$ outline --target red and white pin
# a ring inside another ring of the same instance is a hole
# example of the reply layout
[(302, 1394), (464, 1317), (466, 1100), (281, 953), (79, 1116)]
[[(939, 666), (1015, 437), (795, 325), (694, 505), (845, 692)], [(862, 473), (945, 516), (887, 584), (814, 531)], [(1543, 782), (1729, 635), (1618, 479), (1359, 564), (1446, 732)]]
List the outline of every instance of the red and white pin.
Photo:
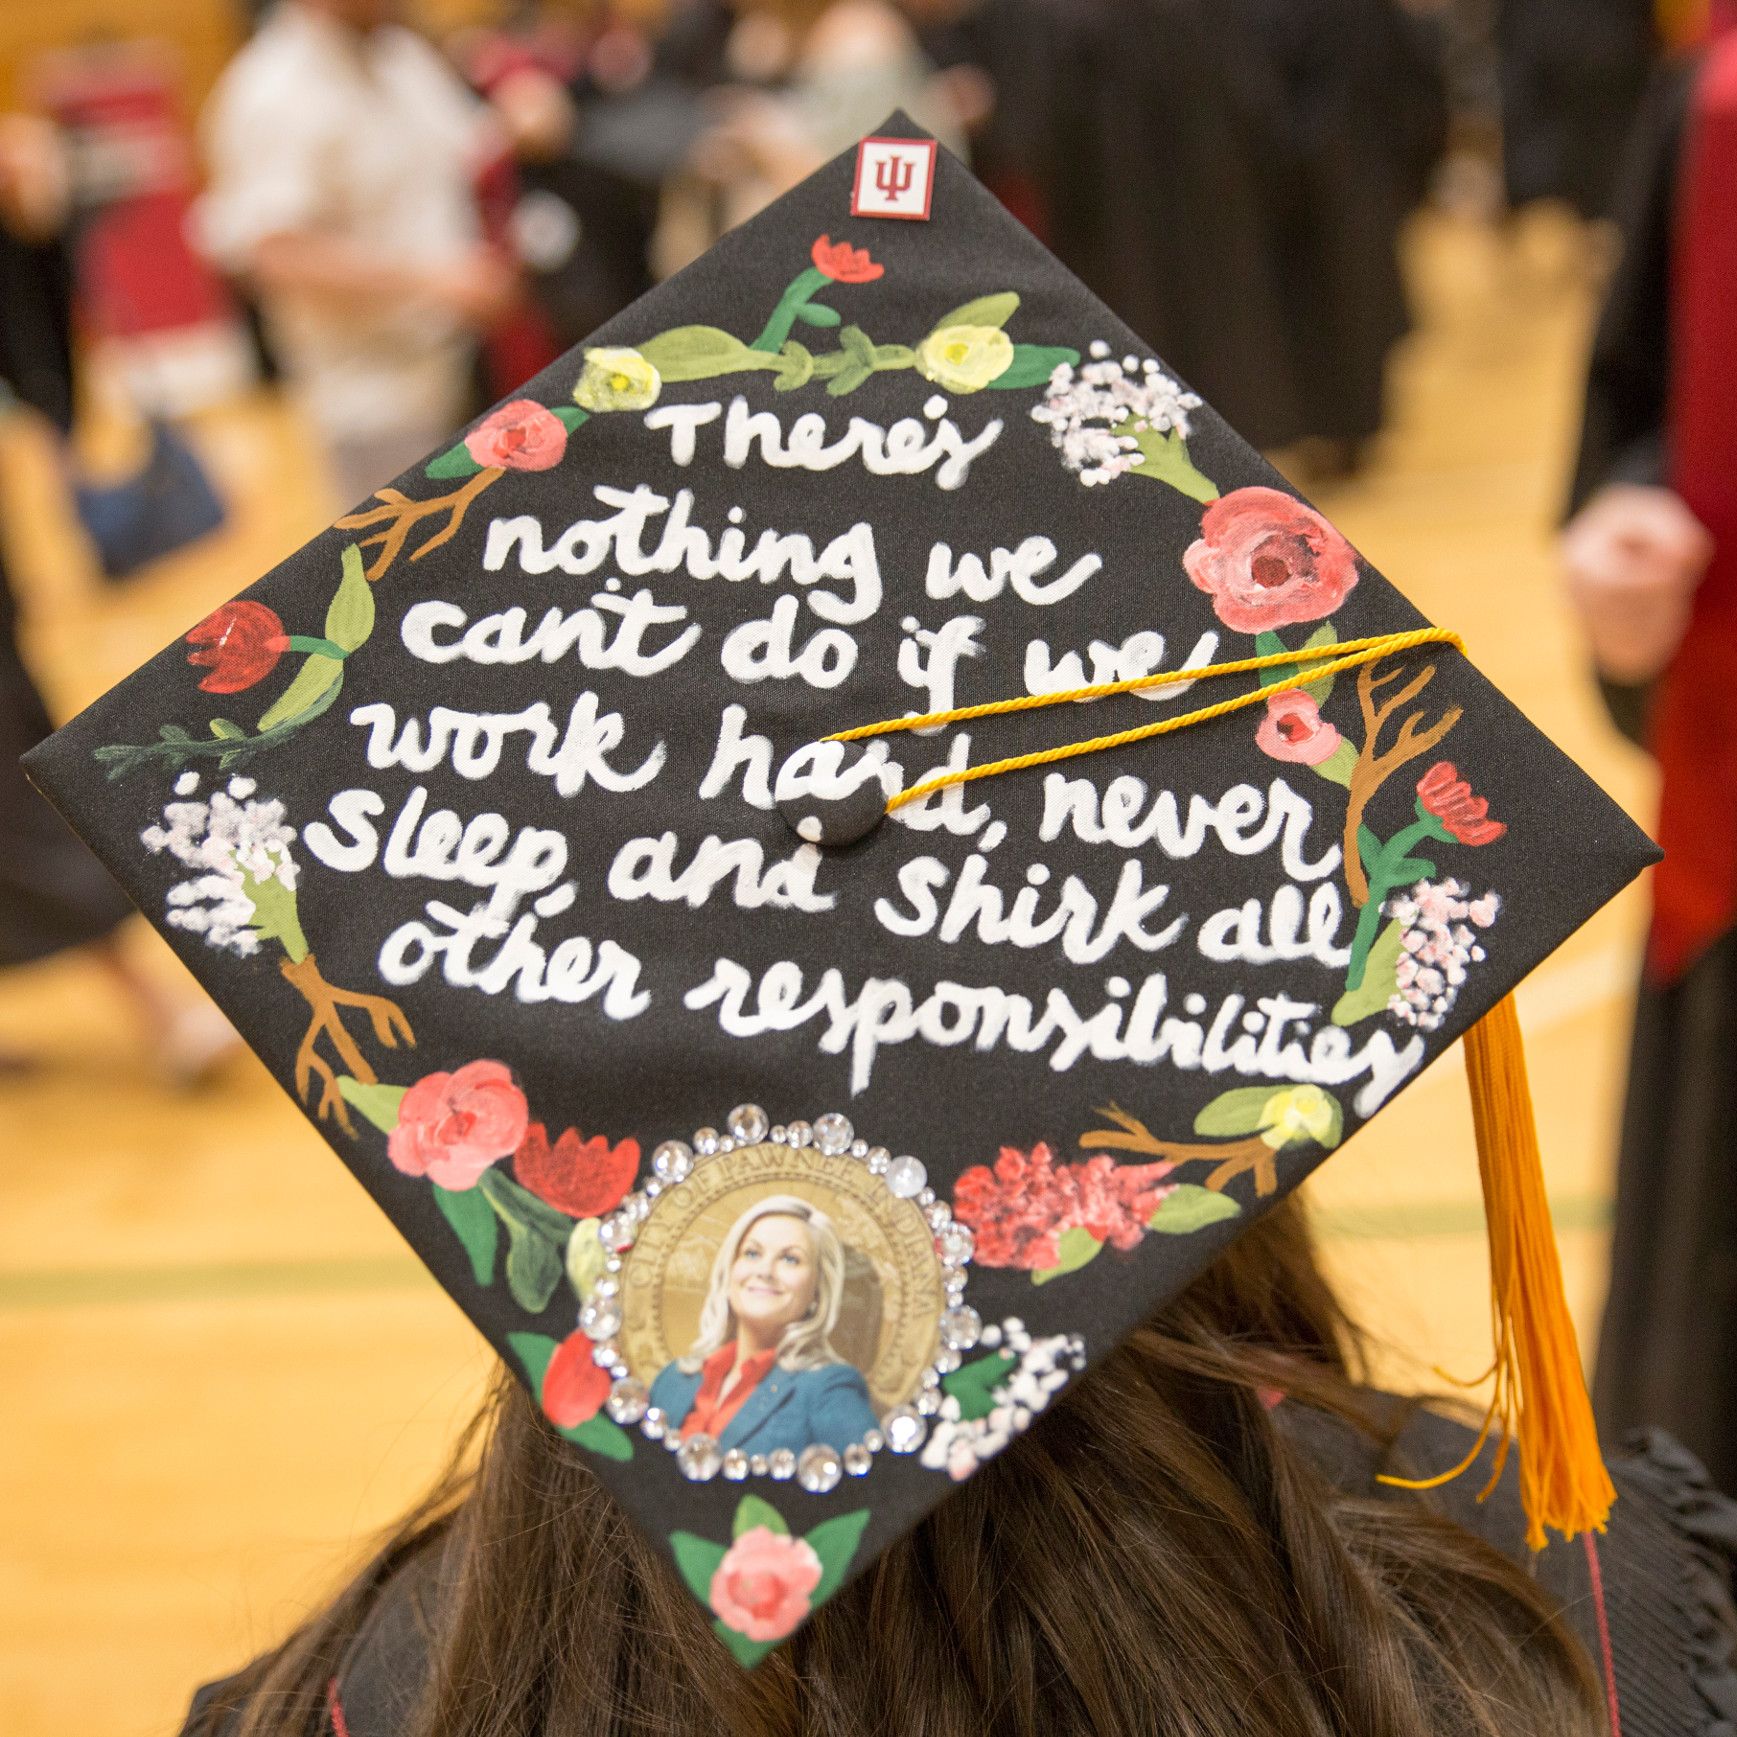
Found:
[(933, 140), (870, 137), (860, 142), (851, 209), (852, 216), (924, 221), (930, 217), (938, 146)]

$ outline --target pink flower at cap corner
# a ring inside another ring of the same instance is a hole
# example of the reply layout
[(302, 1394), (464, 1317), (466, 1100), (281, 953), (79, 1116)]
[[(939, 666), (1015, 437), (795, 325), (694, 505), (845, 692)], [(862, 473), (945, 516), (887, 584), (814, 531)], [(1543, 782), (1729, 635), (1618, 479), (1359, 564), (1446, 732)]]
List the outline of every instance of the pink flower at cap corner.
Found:
[(245, 690), (269, 675), (290, 643), (281, 619), (271, 608), (250, 599), (236, 599), (218, 606), (185, 635), (186, 643), (198, 648), (188, 654), (188, 664), (210, 671), (198, 683), (200, 690), (224, 695)]
[(524, 1139), (529, 1120), (527, 1100), (503, 1063), (479, 1059), (451, 1072), (430, 1073), (407, 1090), (400, 1104), (397, 1124), (388, 1139), (388, 1156), (395, 1167), (407, 1174), (421, 1176), (450, 1191), (472, 1189), (492, 1164), (516, 1150)]
[(1266, 716), (1256, 730), (1256, 742), (1264, 753), (1277, 760), (1316, 766), (1332, 756), (1340, 746), (1342, 736), (1335, 726), (1321, 717), (1317, 703), (1310, 695), (1299, 689), (1289, 689), (1268, 696)]
[(595, 1344), (582, 1332), (576, 1331), (558, 1346), (547, 1367), (542, 1384), (541, 1405), (551, 1422), (559, 1429), (572, 1429), (596, 1417), (611, 1389), (613, 1379), (595, 1360)]
[(1182, 555), (1184, 569), (1195, 586), (1211, 595), (1215, 612), (1227, 627), (1251, 634), (1324, 618), (1337, 609), (1358, 581), (1356, 555), (1344, 537), (1311, 507), (1276, 489), (1255, 486), (1237, 489), (1210, 504), (1202, 518), (1202, 535)]
[(473, 461), (482, 467), (534, 472), (553, 468), (564, 455), (569, 432), (563, 422), (544, 406), (529, 399), (517, 399), (502, 405), (463, 438), (465, 447)]
[(874, 281), (884, 275), (884, 266), (874, 261), (867, 250), (857, 248), (845, 242), (832, 243), (830, 236), (823, 235), (814, 242), (811, 252), (814, 267), (827, 277), (835, 281), (854, 284)]
[(1418, 799), (1424, 810), (1438, 820), (1447, 833), (1463, 845), (1482, 846), (1501, 838), (1507, 830), (1506, 824), (1488, 819), (1488, 800), (1475, 796), (1469, 783), (1461, 778), (1452, 762), (1441, 761), (1430, 767), (1417, 784)]
[(713, 1576), (709, 1590), (709, 1605), (726, 1627), (757, 1642), (776, 1641), (790, 1634), (810, 1614), (810, 1596), (821, 1579), (822, 1563), (807, 1541), (757, 1525), (742, 1532), (733, 1542)]

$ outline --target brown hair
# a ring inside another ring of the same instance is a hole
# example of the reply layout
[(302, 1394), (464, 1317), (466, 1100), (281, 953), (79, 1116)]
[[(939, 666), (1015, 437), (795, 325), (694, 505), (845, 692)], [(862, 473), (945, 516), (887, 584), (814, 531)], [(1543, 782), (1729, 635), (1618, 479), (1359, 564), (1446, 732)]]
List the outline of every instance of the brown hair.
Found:
[(1288, 1202), (1267, 1214), (1193, 1285), (1088, 1374), (1013, 1447), (980, 1470), (750, 1674), (736, 1666), (667, 1562), (505, 1373), (473, 1431), (482, 1448), (473, 1474), (465, 1442), (446, 1479), (334, 1604), (245, 1671), (195, 1730), (244, 1737), (305, 1737), (319, 1726), (325, 1689), (387, 1576), (414, 1551), (445, 1543), (449, 1576), (430, 1640), (430, 1677), (404, 1737), (972, 1737), (987, 1732), (1073, 1737), (1591, 1737), (1608, 1729), (1596, 1684), (1581, 1649), (1522, 1570), (1417, 1502), (1380, 1501), (1334, 1488), (1261, 1403), (1268, 1386), (1373, 1435), (1355, 1375), (1358, 1342), (1319, 1270), (1301, 1213)]

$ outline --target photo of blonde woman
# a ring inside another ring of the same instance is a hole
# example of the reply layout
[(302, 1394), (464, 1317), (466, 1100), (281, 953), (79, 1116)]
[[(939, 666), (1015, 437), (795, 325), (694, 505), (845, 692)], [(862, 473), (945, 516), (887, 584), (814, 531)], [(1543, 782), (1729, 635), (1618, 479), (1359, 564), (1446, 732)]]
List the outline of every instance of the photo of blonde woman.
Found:
[(839, 1446), (860, 1440), (877, 1422), (863, 1374), (836, 1352), (830, 1340), (839, 1320), (846, 1263), (845, 1247), (828, 1215), (793, 1195), (772, 1195), (750, 1206), (734, 1222), (716, 1254), (696, 1336), (688, 1352), (665, 1366), (652, 1385), (651, 1399), (681, 1436), (709, 1435), (722, 1447), (763, 1455), (783, 1448), (798, 1453), (816, 1442)]

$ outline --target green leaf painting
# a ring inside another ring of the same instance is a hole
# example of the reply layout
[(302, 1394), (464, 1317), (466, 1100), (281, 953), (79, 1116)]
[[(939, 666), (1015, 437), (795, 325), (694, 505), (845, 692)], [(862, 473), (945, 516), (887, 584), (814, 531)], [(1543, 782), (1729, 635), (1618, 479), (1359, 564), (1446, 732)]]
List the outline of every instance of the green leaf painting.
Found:
[(296, 894), (275, 875), (259, 880), (243, 870), (241, 888), (253, 906), (253, 916), (248, 927), (263, 939), (278, 941), (291, 964), (299, 963), (308, 956), (309, 949), (299, 918)]
[(633, 1456), (632, 1441), (626, 1432), (608, 1417), (598, 1414), (573, 1427), (561, 1429), (559, 1433), (587, 1451), (619, 1463), (630, 1462)]
[(558, 1348), (557, 1342), (546, 1334), (514, 1332), (507, 1335), (509, 1346), (524, 1368), (530, 1389), (541, 1405), (542, 1389), (548, 1366)]
[(685, 1531), (675, 1531), (670, 1536), (670, 1545), (679, 1571), (690, 1590), (699, 1601), (709, 1607), (712, 1581), (727, 1552), (726, 1546)]
[(994, 1406), (994, 1389), (1005, 1381), (1017, 1362), (1016, 1358), (1009, 1352), (994, 1352), (966, 1363), (942, 1379), (942, 1391), (958, 1401), (961, 1420), (973, 1421), (987, 1416)]
[(1101, 1251), (1103, 1244), (1082, 1226), (1072, 1226), (1061, 1234), (1057, 1244), (1059, 1259), (1056, 1265), (1032, 1272), (1033, 1285), (1041, 1285), (1079, 1269), (1095, 1258)]
[(344, 660), (321, 653), (311, 653), (306, 658), (300, 671), (276, 701), (259, 719), (257, 728), (262, 733), (310, 712), (316, 704), (328, 696), (343, 679)]
[(737, 1506), (732, 1525), (732, 1538), (740, 1537), (743, 1533), (756, 1527), (764, 1527), (778, 1534), (787, 1534), (790, 1528), (777, 1510), (768, 1502), (758, 1496), (746, 1495)]
[(476, 1189), (453, 1191), (434, 1185), (433, 1192), (436, 1203), (466, 1251), (476, 1283), (487, 1286), (493, 1282), (499, 1239), (499, 1222), (488, 1202)]
[(1223, 1194), (1196, 1184), (1178, 1184), (1153, 1213), (1147, 1224), (1152, 1231), (1172, 1235), (1185, 1235), (1240, 1215), (1241, 1209), (1237, 1202)]
[(342, 551), (342, 581), (326, 612), (324, 628), (325, 637), (347, 652), (356, 650), (369, 639), (375, 620), (375, 607), (372, 589), (366, 580), (360, 550), (355, 544), (348, 544)]
[(567, 1245), (566, 1264), (568, 1280), (578, 1301), (582, 1304), (589, 1299), (597, 1280), (606, 1270), (609, 1257), (597, 1235), (601, 1220), (596, 1216), (576, 1221)]
[(381, 1133), (391, 1134), (397, 1127), (400, 1105), (407, 1088), (388, 1084), (365, 1084), (347, 1075), (339, 1078), (338, 1085), (341, 1096)]
[(1214, 1098), (1198, 1114), (1193, 1125), (1195, 1134), (1214, 1137), (1235, 1137), (1253, 1133), (1263, 1126), (1262, 1116), (1268, 1104), (1284, 1090), (1280, 1085), (1267, 1084), (1233, 1089)]
[(1393, 919), (1382, 931), (1370, 950), (1361, 982), (1355, 989), (1348, 990), (1339, 997), (1332, 1010), (1331, 1019), (1335, 1026), (1348, 1027), (1385, 1011), (1391, 998), (1397, 993), (1397, 967), (1403, 944), (1403, 924)]
[(1132, 468), (1131, 474), (1146, 476), (1165, 483), (1192, 499), (1205, 504), (1218, 499), (1220, 492), (1216, 485), (1195, 467), (1189, 455), (1186, 442), (1178, 431), (1160, 432), (1150, 427), (1134, 431), (1142, 456), (1141, 462)]
[(1000, 390), (1028, 388), (1046, 384), (1057, 367), (1063, 364), (1076, 365), (1080, 359), (1078, 351), (1068, 347), (1015, 344), (1013, 361), (1005, 371), (989, 384), (991, 389)]
[(776, 356), (755, 350), (726, 330), (702, 325), (690, 325), (665, 331), (637, 346), (640, 354), (666, 383), (706, 380), (725, 373), (755, 369), (776, 369), (779, 365)]
[[(1275, 666), (1257, 673), (1261, 687), (1300, 689), (1321, 705), (1329, 698), (1336, 678), (1331, 676), (1311, 681), (1303, 679), (1309, 666), (1305, 664)], [(1256, 656), (1277, 656), (1290, 650), (1276, 632), (1266, 629), (1255, 636), (1255, 652)], [(1330, 620), (1317, 626), (1304, 642), (1304, 651), (1337, 643), (1338, 630)]]
[(515, 1183), (497, 1167), (486, 1171), (477, 1186), (508, 1231), (509, 1247), (505, 1270), (508, 1289), (514, 1300), (530, 1313), (539, 1314), (548, 1306), (565, 1273), (567, 1244), (575, 1223)]
[(936, 332), (955, 327), (1004, 327), (1020, 307), (1020, 298), (1017, 293), (1009, 291), (980, 296), (954, 309), (936, 321), (931, 329)]
[(822, 1577), (811, 1595), (811, 1603), (817, 1607), (831, 1597), (838, 1589), (850, 1567), (870, 1518), (870, 1510), (862, 1509), (834, 1517), (820, 1523), (805, 1535), (805, 1540), (821, 1560)]
[(475, 474), (482, 468), (471, 456), (462, 439), (425, 465), (424, 474), (428, 479), (443, 480), (467, 477)]

